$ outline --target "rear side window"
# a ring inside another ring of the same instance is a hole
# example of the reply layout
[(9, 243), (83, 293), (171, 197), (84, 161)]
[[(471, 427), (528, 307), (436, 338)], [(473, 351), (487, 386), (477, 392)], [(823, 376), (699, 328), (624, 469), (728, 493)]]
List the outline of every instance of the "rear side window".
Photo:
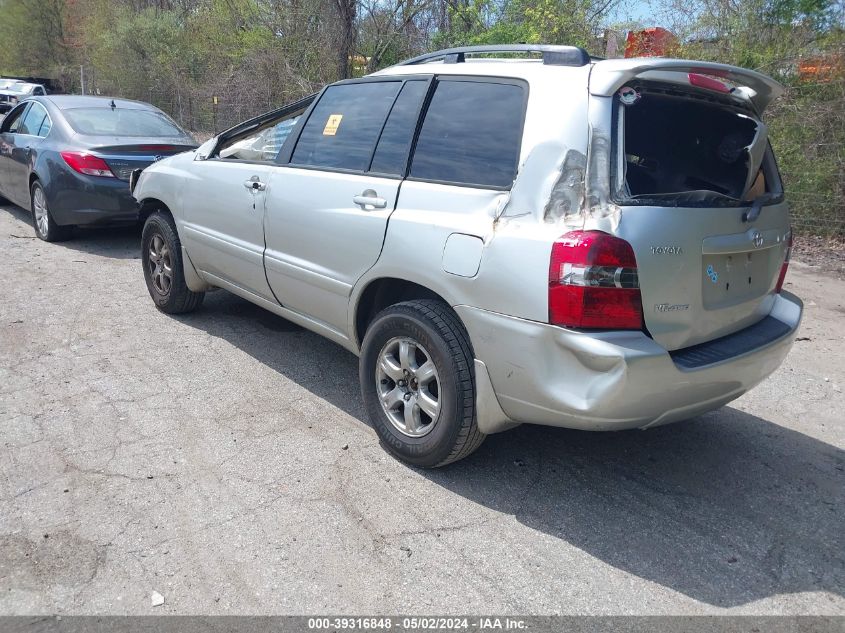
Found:
[(473, 81), (441, 80), (436, 87), (418, 138), (410, 172), (411, 178), (494, 188), (509, 188), (515, 179), (524, 121), (526, 89), (522, 84)]
[(389, 112), (402, 83), (395, 82), (371, 82), (335, 85), (327, 88), (320, 100), (316, 105), (303, 129), (292, 156), (291, 163), (297, 165), (364, 171), (368, 169), (372, 154)]
[(371, 172), (389, 174), (404, 174), (405, 165), (415, 130), (420, 105), (428, 88), (428, 82), (423, 80), (412, 80), (405, 84), (395, 102), (383, 130), (376, 149), (370, 169)]
[(70, 125), (78, 134), (87, 135), (102, 135), (132, 137), (180, 137), (184, 135), (183, 131), (167, 118), (164, 114), (151, 110), (132, 109), (101, 107), (90, 107), (88, 108), (75, 108), (64, 110), (64, 115)]
[(23, 121), (18, 130), (19, 133), (35, 136), (47, 136), (39, 133), (45, 121), (48, 117), (46, 110), (40, 104), (33, 102)]

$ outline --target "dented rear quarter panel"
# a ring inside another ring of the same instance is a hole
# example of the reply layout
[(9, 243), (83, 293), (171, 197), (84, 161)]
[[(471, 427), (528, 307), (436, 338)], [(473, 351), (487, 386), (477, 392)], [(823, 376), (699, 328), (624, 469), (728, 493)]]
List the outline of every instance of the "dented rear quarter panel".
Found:
[[(386, 277), (407, 279), (433, 290), (454, 306), (463, 304), (531, 320), (546, 321), (548, 317), (547, 301), (549, 256), (553, 241), (567, 230), (562, 218), (582, 224), (583, 186), (588, 140), (587, 115), (589, 66), (576, 68), (513, 64), (513, 76), (527, 80), (529, 93), (517, 176), (510, 192), (407, 180), (401, 186), (396, 209), (390, 217), (381, 254), (376, 264), (354, 285), (348, 318), (349, 332), (354, 334), (355, 313), (362, 293), (372, 281)], [(474, 236), (484, 241), (477, 273), (473, 278), (452, 274), (443, 269), (443, 254), (447, 239), (454, 233)], [(499, 65), (473, 64), (472, 73), (507, 76), (507, 65)], [(442, 74), (462, 71), (445, 64), (435, 71)]]

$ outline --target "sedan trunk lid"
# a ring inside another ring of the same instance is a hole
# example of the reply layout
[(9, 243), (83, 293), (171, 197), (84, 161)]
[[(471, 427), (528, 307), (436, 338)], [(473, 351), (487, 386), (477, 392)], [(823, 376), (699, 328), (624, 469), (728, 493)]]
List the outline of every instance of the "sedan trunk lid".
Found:
[(127, 139), (88, 136), (84, 138), (88, 147), (87, 151), (103, 159), (118, 179), (129, 181), (132, 171), (136, 169), (143, 169), (163, 158), (195, 149), (196, 145), (190, 143), (184, 138), (166, 139), (168, 138), (132, 139), (131, 143), (127, 143)]

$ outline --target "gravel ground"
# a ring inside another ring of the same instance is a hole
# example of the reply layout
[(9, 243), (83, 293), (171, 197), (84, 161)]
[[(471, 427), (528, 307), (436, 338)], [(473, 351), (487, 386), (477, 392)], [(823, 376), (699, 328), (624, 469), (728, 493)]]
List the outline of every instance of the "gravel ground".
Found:
[(799, 234), (795, 236), (794, 251), (795, 258), (807, 264), (818, 268), (823, 271), (833, 273), (835, 277), (842, 279), (845, 275), (845, 240), (836, 238)]
[[(388, 457), (365, 421), (351, 353), (223, 291), (210, 294), (200, 312), (175, 319), (156, 311), (148, 297), (137, 258), (139, 237), (135, 230), (85, 232), (63, 245), (34, 240), (23, 210), (0, 207), (0, 242), (7, 271), (0, 295), (0, 614), (507, 613), (536, 614), (845, 614), (845, 430), (845, 282), (797, 261), (790, 270), (787, 286), (807, 303), (801, 336), (784, 365), (765, 384), (718, 412), (647, 432), (599, 434), (526, 426), (489, 439), (470, 459), (437, 471), (414, 470)], [(152, 592), (160, 592), (165, 604), (152, 607)]]

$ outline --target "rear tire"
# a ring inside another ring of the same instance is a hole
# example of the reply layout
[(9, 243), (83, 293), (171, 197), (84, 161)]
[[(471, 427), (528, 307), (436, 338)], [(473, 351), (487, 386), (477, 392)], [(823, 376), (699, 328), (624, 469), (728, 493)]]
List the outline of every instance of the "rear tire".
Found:
[(68, 226), (60, 226), (56, 224), (49, 210), (48, 206), (46, 193), (39, 181), (34, 181), (30, 189), (31, 197), (32, 223), (37, 237), (46, 242), (54, 242), (63, 241), (69, 238), (72, 227)]
[(142, 249), (141, 258), (146, 284), (151, 297), (158, 308), (167, 314), (177, 314), (191, 312), (201, 305), (205, 293), (191, 291), (185, 282), (181, 245), (175, 224), (170, 214), (158, 211), (148, 217), (142, 230)]
[(367, 329), (362, 346), (359, 368), (359, 377), (363, 398), (369, 417), (384, 447), (396, 457), (414, 466), (430, 468), (442, 466), (462, 459), (477, 449), (486, 437), (477, 427), (475, 406), (474, 359), (466, 330), (449, 306), (438, 300), (414, 300), (393, 305), (379, 313)]

